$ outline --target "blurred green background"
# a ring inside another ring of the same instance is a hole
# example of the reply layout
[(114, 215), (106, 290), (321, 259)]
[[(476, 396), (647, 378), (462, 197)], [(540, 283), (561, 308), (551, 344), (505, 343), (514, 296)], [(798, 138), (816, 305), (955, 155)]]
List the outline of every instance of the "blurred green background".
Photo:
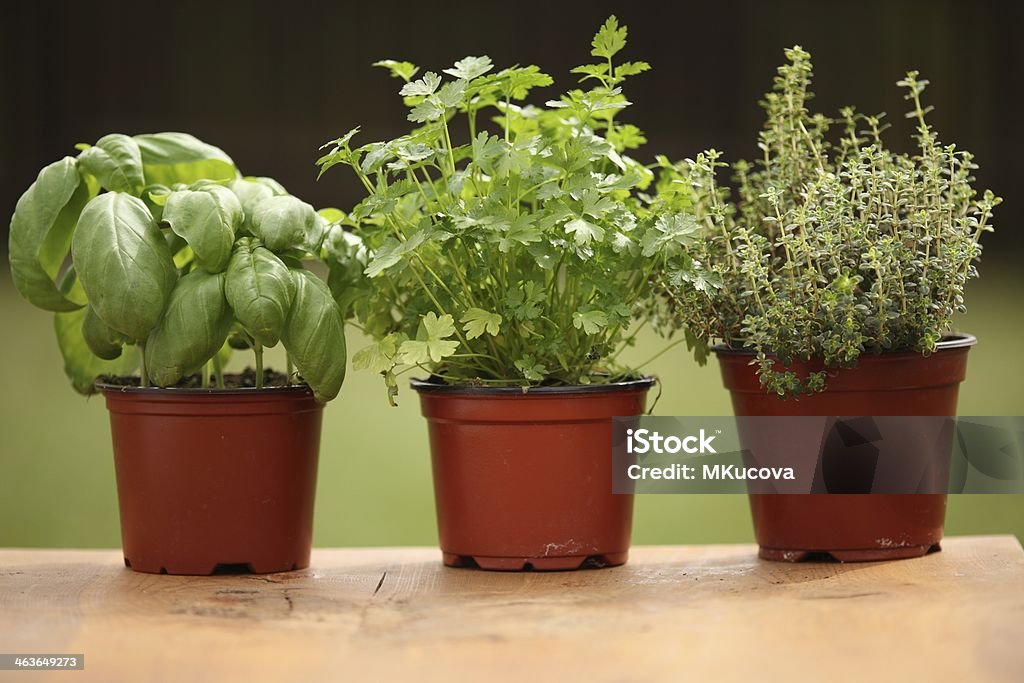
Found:
[[(52, 317), (21, 300), (11, 285), (6, 267), (0, 285), (0, 357), (4, 358), (6, 389), (0, 397), (0, 546), (117, 547), (119, 543), (118, 515), (107, 413), (101, 397), (82, 399), (67, 384), (52, 331)], [(314, 544), (321, 546), (432, 544), (436, 542), (428, 443), (416, 396), (403, 386), (398, 409), (388, 407), (381, 379), (368, 373), (352, 371), (340, 397), (326, 407), (322, 442)], [(993, 265), (967, 292), (972, 309), (959, 326), (976, 334), (980, 342), (971, 354), (967, 380), (961, 390), (961, 415), (1024, 415), (1024, 362), (1020, 342), (1024, 331), (1016, 272)], [(634, 534), (636, 544), (716, 543), (753, 541), (745, 495), (647, 495), (637, 497)], [(708, 415), (732, 413), (715, 364), (700, 368), (678, 346), (647, 367), (665, 383), (657, 414)], [(950, 496), (946, 534), (1012, 533), (1024, 538), (1024, 495)], [(664, 341), (647, 336), (630, 353), (633, 362), (640, 362), (661, 350)], [(349, 345), (355, 351), (366, 341), (349, 328)]]

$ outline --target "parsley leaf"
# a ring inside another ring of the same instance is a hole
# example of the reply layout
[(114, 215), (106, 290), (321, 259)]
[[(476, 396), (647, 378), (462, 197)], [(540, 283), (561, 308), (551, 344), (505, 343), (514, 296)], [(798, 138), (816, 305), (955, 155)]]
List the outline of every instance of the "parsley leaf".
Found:
[(592, 310), (588, 311), (575, 311), (572, 316), (573, 320), (573, 326), (577, 329), (582, 329), (586, 334), (591, 335), (597, 334), (608, 325), (608, 317), (605, 312), (598, 310)]
[(453, 68), (445, 69), (444, 72), (459, 79), (472, 80), (492, 70), (493, 66), (491, 59), (487, 56), (475, 57), (477, 56), (468, 56), (460, 60), (456, 61)]
[(455, 333), (454, 321), (451, 315), (447, 314), (443, 315), (439, 318), (434, 312), (430, 312), (421, 318), (416, 339), (404, 341), (399, 348), (399, 360), (403, 363), (415, 364), (436, 363), (455, 353), (459, 345), (457, 341), (444, 340)]
[(399, 61), (387, 59), (374, 62), (372, 65), (376, 67), (380, 67), (388, 69), (392, 77), (401, 79), (408, 83), (419, 70), (415, 65), (407, 61)]
[(375, 373), (381, 373), (389, 371), (394, 367), (397, 350), (397, 335), (392, 333), (355, 353), (352, 358), (352, 364), (355, 369), (367, 369)]
[(595, 240), (599, 241), (603, 240), (605, 232), (603, 228), (580, 217), (565, 224), (565, 233), (574, 235), (574, 239), (577, 245), (586, 245)]
[(610, 59), (626, 45), (627, 30), (625, 26), (620, 27), (617, 18), (613, 15), (607, 19), (592, 41), (592, 56)]
[(483, 335), (485, 331), (492, 336), (498, 335), (500, 331), (500, 327), (502, 320), (502, 316), (496, 313), (492, 313), (479, 308), (469, 308), (459, 321), (466, 324), (462, 327), (467, 333), (467, 339), (474, 339)]
[(432, 94), (437, 90), (441, 83), (441, 79), (439, 75), (434, 72), (427, 72), (423, 78), (406, 83), (400, 90), (400, 94), (406, 97), (427, 96)]

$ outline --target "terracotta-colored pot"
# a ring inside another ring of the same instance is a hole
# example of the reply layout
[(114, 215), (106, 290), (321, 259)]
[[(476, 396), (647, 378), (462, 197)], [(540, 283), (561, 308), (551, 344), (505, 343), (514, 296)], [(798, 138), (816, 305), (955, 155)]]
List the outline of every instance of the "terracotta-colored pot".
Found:
[(612, 417), (641, 415), (653, 378), (617, 384), (534, 388), (525, 393), (520, 388), (476, 388), (413, 380), (412, 387), (420, 393), (422, 412), (428, 420), (440, 543), (444, 564), (496, 570), (560, 570), (619, 565), (627, 560), (630, 543), (633, 495), (612, 493)]
[(267, 573), (305, 568), (309, 565), (322, 408), (307, 387), (223, 390), (149, 389), (99, 385), (110, 413), (125, 565), (140, 572), (202, 575), (223, 572)]
[[(840, 561), (869, 561), (917, 557), (939, 549), (943, 531), (946, 502), (945, 494), (750, 494), (750, 501), (755, 534), (762, 558), (795, 562), (827, 554)], [(724, 384), (730, 392), (736, 416), (956, 416), (959, 384), (965, 379), (968, 350), (977, 342), (973, 336), (961, 335), (944, 338), (936, 352), (926, 357), (918, 353), (900, 352), (861, 356), (856, 368), (830, 372), (825, 392), (784, 400), (761, 387), (750, 351), (716, 347)], [(821, 363), (795, 363), (793, 369), (801, 376), (822, 369)]]

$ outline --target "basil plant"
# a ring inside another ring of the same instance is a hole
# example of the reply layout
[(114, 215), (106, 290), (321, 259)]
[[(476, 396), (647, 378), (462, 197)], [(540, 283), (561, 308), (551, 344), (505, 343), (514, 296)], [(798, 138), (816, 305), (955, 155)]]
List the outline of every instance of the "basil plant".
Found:
[(140, 386), (173, 386), (199, 372), (204, 386), (224, 387), (222, 367), (234, 349), (249, 348), (255, 355), (257, 388), (264, 384), (263, 349), (283, 343), (288, 355), (289, 375), (293, 364), (320, 402), (335, 398), (344, 379), (346, 358), (342, 315), (326, 285), (303, 266), (303, 260), (318, 252), (328, 221), (270, 178), (241, 177), (232, 160), (221, 150), (182, 132), (131, 136), (113, 133), (46, 167), (20, 199), (11, 222), (9, 252), (12, 276), (17, 290), (32, 304), (55, 313), (55, 327), (67, 374), (78, 392), (93, 394), (96, 378), (141, 375)]

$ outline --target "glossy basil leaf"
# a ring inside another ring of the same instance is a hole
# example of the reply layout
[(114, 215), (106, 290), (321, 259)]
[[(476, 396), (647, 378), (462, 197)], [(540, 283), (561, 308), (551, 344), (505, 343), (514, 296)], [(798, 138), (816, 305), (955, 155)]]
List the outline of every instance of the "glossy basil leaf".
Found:
[(295, 292), (295, 286), (291, 272), (281, 260), (253, 238), (243, 237), (237, 243), (227, 269), (225, 288), (226, 298), (237, 319), (257, 342), (266, 347), (272, 347), (278, 343), (288, 318)]
[(101, 376), (121, 377), (134, 375), (139, 367), (139, 355), (137, 347), (129, 347), (115, 360), (104, 360), (94, 354), (88, 346), (83, 334), (83, 327), (88, 310), (84, 307), (74, 311), (57, 313), (54, 324), (59, 348), (63, 357), (65, 372), (77, 392), (87, 395), (95, 393), (94, 381)]
[(317, 226), (317, 214), (310, 205), (292, 196), (274, 196), (263, 200), (255, 207), (252, 219), (252, 231), (255, 236), (260, 238), (268, 249), (278, 252), (305, 247), (306, 235), (315, 233)]
[(282, 340), (300, 374), (313, 390), (318, 401), (326, 402), (337, 396), (345, 378), (347, 357), (342, 316), (327, 286), (310, 271), (296, 269), (291, 271), (297, 288)]
[(247, 179), (263, 185), (269, 188), (275, 196), (288, 195), (288, 191), (278, 181), (273, 178), (268, 177), (246, 176)]
[(242, 206), (244, 217), (242, 225), (242, 232), (252, 235), (252, 216), (257, 205), (265, 199), (275, 196), (273, 190), (265, 184), (248, 177), (234, 180), (228, 183), (228, 187), (238, 198)]
[(221, 180), (229, 180), (237, 177), (237, 169), (228, 155), (218, 148), (203, 142), (188, 134), (177, 132), (165, 132), (154, 134), (138, 135), (133, 138), (140, 148), (146, 184), (161, 184), (169, 186), (179, 183), (187, 185), (202, 179)]
[(78, 158), (79, 166), (84, 172), (94, 176), (102, 187), (108, 190), (128, 193), (136, 196), (140, 195), (146, 183), (144, 178), (141, 152), (135, 140), (124, 134), (110, 134), (100, 139), (95, 145), (83, 151)]
[(57, 277), (69, 250), (80, 213), (90, 197), (87, 185), (82, 181), (74, 158), (67, 157), (43, 168), (36, 180), (20, 198), (11, 221), (9, 237), (9, 256), (13, 282), (20, 294), (36, 306), (50, 311), (69, 311), (77, 309), (79, 305), (64, 295), (58, 286)]
[(174, 233), (184, 238), (192, 249), (199, 265), (209, 273), (220, 273), (226, 268), (231, 256), (236, 230), (241, 226), (243, 215), (241, 203), (232, 191), (220, 185), (205, 185), (200, 189), (175, 191), (168, 195), (163, 210), (162, 217)]
[(182, 277), (172, 291), (164, 316), (150, 334), (145, 345), (145, 364), (151, 381), (158, 386), (174, 385), (183, 377), (198, 369), (222, 349), (232, 325), (232, 316), (224, 295), (224, 273), (211, 274), (198, 268)]
[(82, 334), (85, 341), (90, 350), (101, 359), (112, 360), (121, 356), (124, 343), (128, 341), (126, 337), (111, 329), (95, 312), (90, 305), (87, 309), (82, 325)]
[(92, 200), (82, 212), (72, 245), (72, 253), (78, 278), (92, 307), (107, 325), (134, 341), (144, 340), (160, 319), (178, 275), (167, 242), (141, 199), (123, 193), (108, 192)]

